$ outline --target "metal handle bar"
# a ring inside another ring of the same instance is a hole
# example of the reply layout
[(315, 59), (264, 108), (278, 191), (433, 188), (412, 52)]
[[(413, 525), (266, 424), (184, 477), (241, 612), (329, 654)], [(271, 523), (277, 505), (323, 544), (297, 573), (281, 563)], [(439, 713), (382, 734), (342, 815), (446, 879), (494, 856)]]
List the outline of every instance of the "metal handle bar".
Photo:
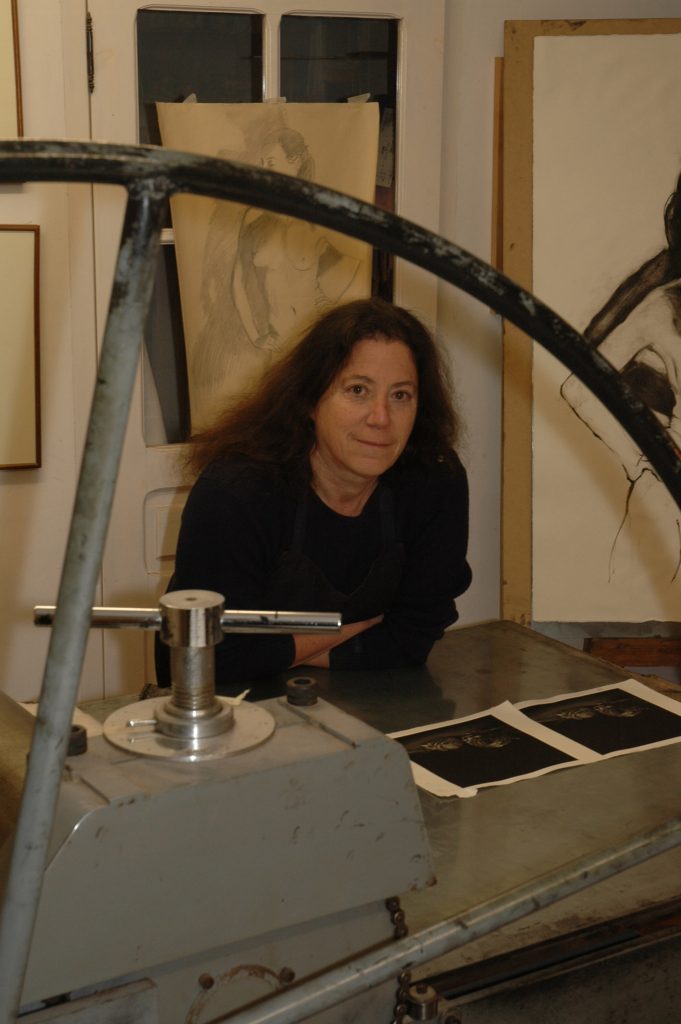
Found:
[[(221, 615), (221, 629), (226, 633), (232, 632), (258, 634), (265, 633), (322, 633), (339, 631), (341, 626), (341, 615), (337, 612), (235, 610), (225, 609)], [(128, 608), (92, 607), (90, 625), (95, 628), (120, 629), (125, 628), (157, 630), (161, 628), (161, 613), (155, 608)], [(53, 624), (56, 606), (34, 606), (34, 625), (49, 626)]]

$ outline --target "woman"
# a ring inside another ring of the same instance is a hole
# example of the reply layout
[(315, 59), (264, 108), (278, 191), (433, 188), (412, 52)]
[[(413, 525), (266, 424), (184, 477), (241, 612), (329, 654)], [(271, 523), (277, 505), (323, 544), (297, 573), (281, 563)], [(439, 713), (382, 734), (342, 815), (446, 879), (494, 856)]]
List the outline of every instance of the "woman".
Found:
[[(242, 682), (302, 665), (349, 669), (375, 669), (422, 664), (445, 628), (457, 619), (454, 598), (468, 587), (471, 577), (467, 561), (468, 497), (466, 473), (453, 449), (459, 423), (450, 403), (445, 373), (431, 336), (417, 318), (405, 310), (378, 299), (352, 301), (328, 312), (312, 325), (296, 346), (267, 372), (258, 391), (228, 411), (216, 425), (195, 439), (189, 461), (200, 474), (185, 505), (171, 589), (200, 588), (222, 592), (228, 608), (327, 611), (340, 611), (344, 620), (340, 633), (324, 635), (241, 636), (229, 633), (215, 651), (218, 692), (239, 691)], [(167, 663), (158, 665), (159, 682), (168, 684)]]

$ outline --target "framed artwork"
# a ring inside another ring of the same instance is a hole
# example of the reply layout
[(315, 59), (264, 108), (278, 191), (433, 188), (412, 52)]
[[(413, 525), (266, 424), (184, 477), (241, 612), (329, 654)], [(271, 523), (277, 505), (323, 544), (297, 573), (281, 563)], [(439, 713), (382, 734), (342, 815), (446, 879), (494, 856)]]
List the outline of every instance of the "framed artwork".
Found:
[[(271, 361), (287, 350), (312, 317), (337, 303), (370, 295), (372, 258), (370, 245), (301, 221), (233, 203), (206, 200), (202, 197), (176, 196), (171, 201), (186, 348), (192, 432), (207, 426), (228, 402), (248, 391)], [(238, 160), (321, 184), (371, 202), (375, 194), (379, 131), (378, 103), (183, 103), (157, 103), (162, 143), (170, 148)]]
[(2, 321), (2, 343), (0, 351), (0, 469), (36, 468), (41, 465), (39, 378), (39, 230), (37, 225), (0, 225), (0, 313)]
[[(677, 99), (681, 91), (681, 19), (509, 22), (506, 27), (504, 72), (503, 207), (503, 270), (572, 324), (615, 365), (674, 437), (681, 422), (681, 325), (676, 303), (681, 300), (681, 262), (676, 266), (676, 244), (681, 255), (681, 149), (678, 138)], [(502, 616), (540, 627), (560, 623), (681, 623), (681, 517), (654, 471), (607, 411), (558, 361), (508, 323), (504, 326), (503, 579)]]
[(23, 136), (19, 46), (17, 0), (0, 0), (0, 137), (6, 138)]

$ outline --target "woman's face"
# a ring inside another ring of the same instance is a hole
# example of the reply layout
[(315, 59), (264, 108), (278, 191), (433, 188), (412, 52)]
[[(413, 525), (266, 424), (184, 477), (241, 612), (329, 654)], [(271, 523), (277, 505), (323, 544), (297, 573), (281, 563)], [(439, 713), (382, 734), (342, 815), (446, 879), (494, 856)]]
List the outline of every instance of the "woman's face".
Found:
[(263, 148), (261, 160), (261, 164), (265, 169), (274, 171), (280, 173), (297, 176), (301, 166), (301, 158), (297, 156), (293, 156), (289, 157), (281, 144), (277, 143), (269, 143)]
[(418, 374), (412, 353), (407, 345), (397, 340), (365, 339), (356, 343), (347, 362), (318, 402), (312, 416), (315, 426), (316, 442), (313, 454), (313, 470), (322, 469), (340, 482), (365, 481), (377, 478), (393, 465), (405, 449), (414, 425), (418, 403)]

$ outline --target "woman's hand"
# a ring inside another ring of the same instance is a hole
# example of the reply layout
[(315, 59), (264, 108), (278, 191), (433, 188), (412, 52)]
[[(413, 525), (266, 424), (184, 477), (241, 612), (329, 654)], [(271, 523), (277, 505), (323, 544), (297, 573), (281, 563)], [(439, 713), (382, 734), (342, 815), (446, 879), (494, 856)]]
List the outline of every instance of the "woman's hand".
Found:
[(306, 665), (325, 668), (329, 668), (329, 651), (362, 632), (383, 621), (383, 613), (372, 618), (353, 623), (343, 625), (338, 633), (331, 635), (319, 636), (304, 634), (294, 634), (295, 656), (291, 666)]

